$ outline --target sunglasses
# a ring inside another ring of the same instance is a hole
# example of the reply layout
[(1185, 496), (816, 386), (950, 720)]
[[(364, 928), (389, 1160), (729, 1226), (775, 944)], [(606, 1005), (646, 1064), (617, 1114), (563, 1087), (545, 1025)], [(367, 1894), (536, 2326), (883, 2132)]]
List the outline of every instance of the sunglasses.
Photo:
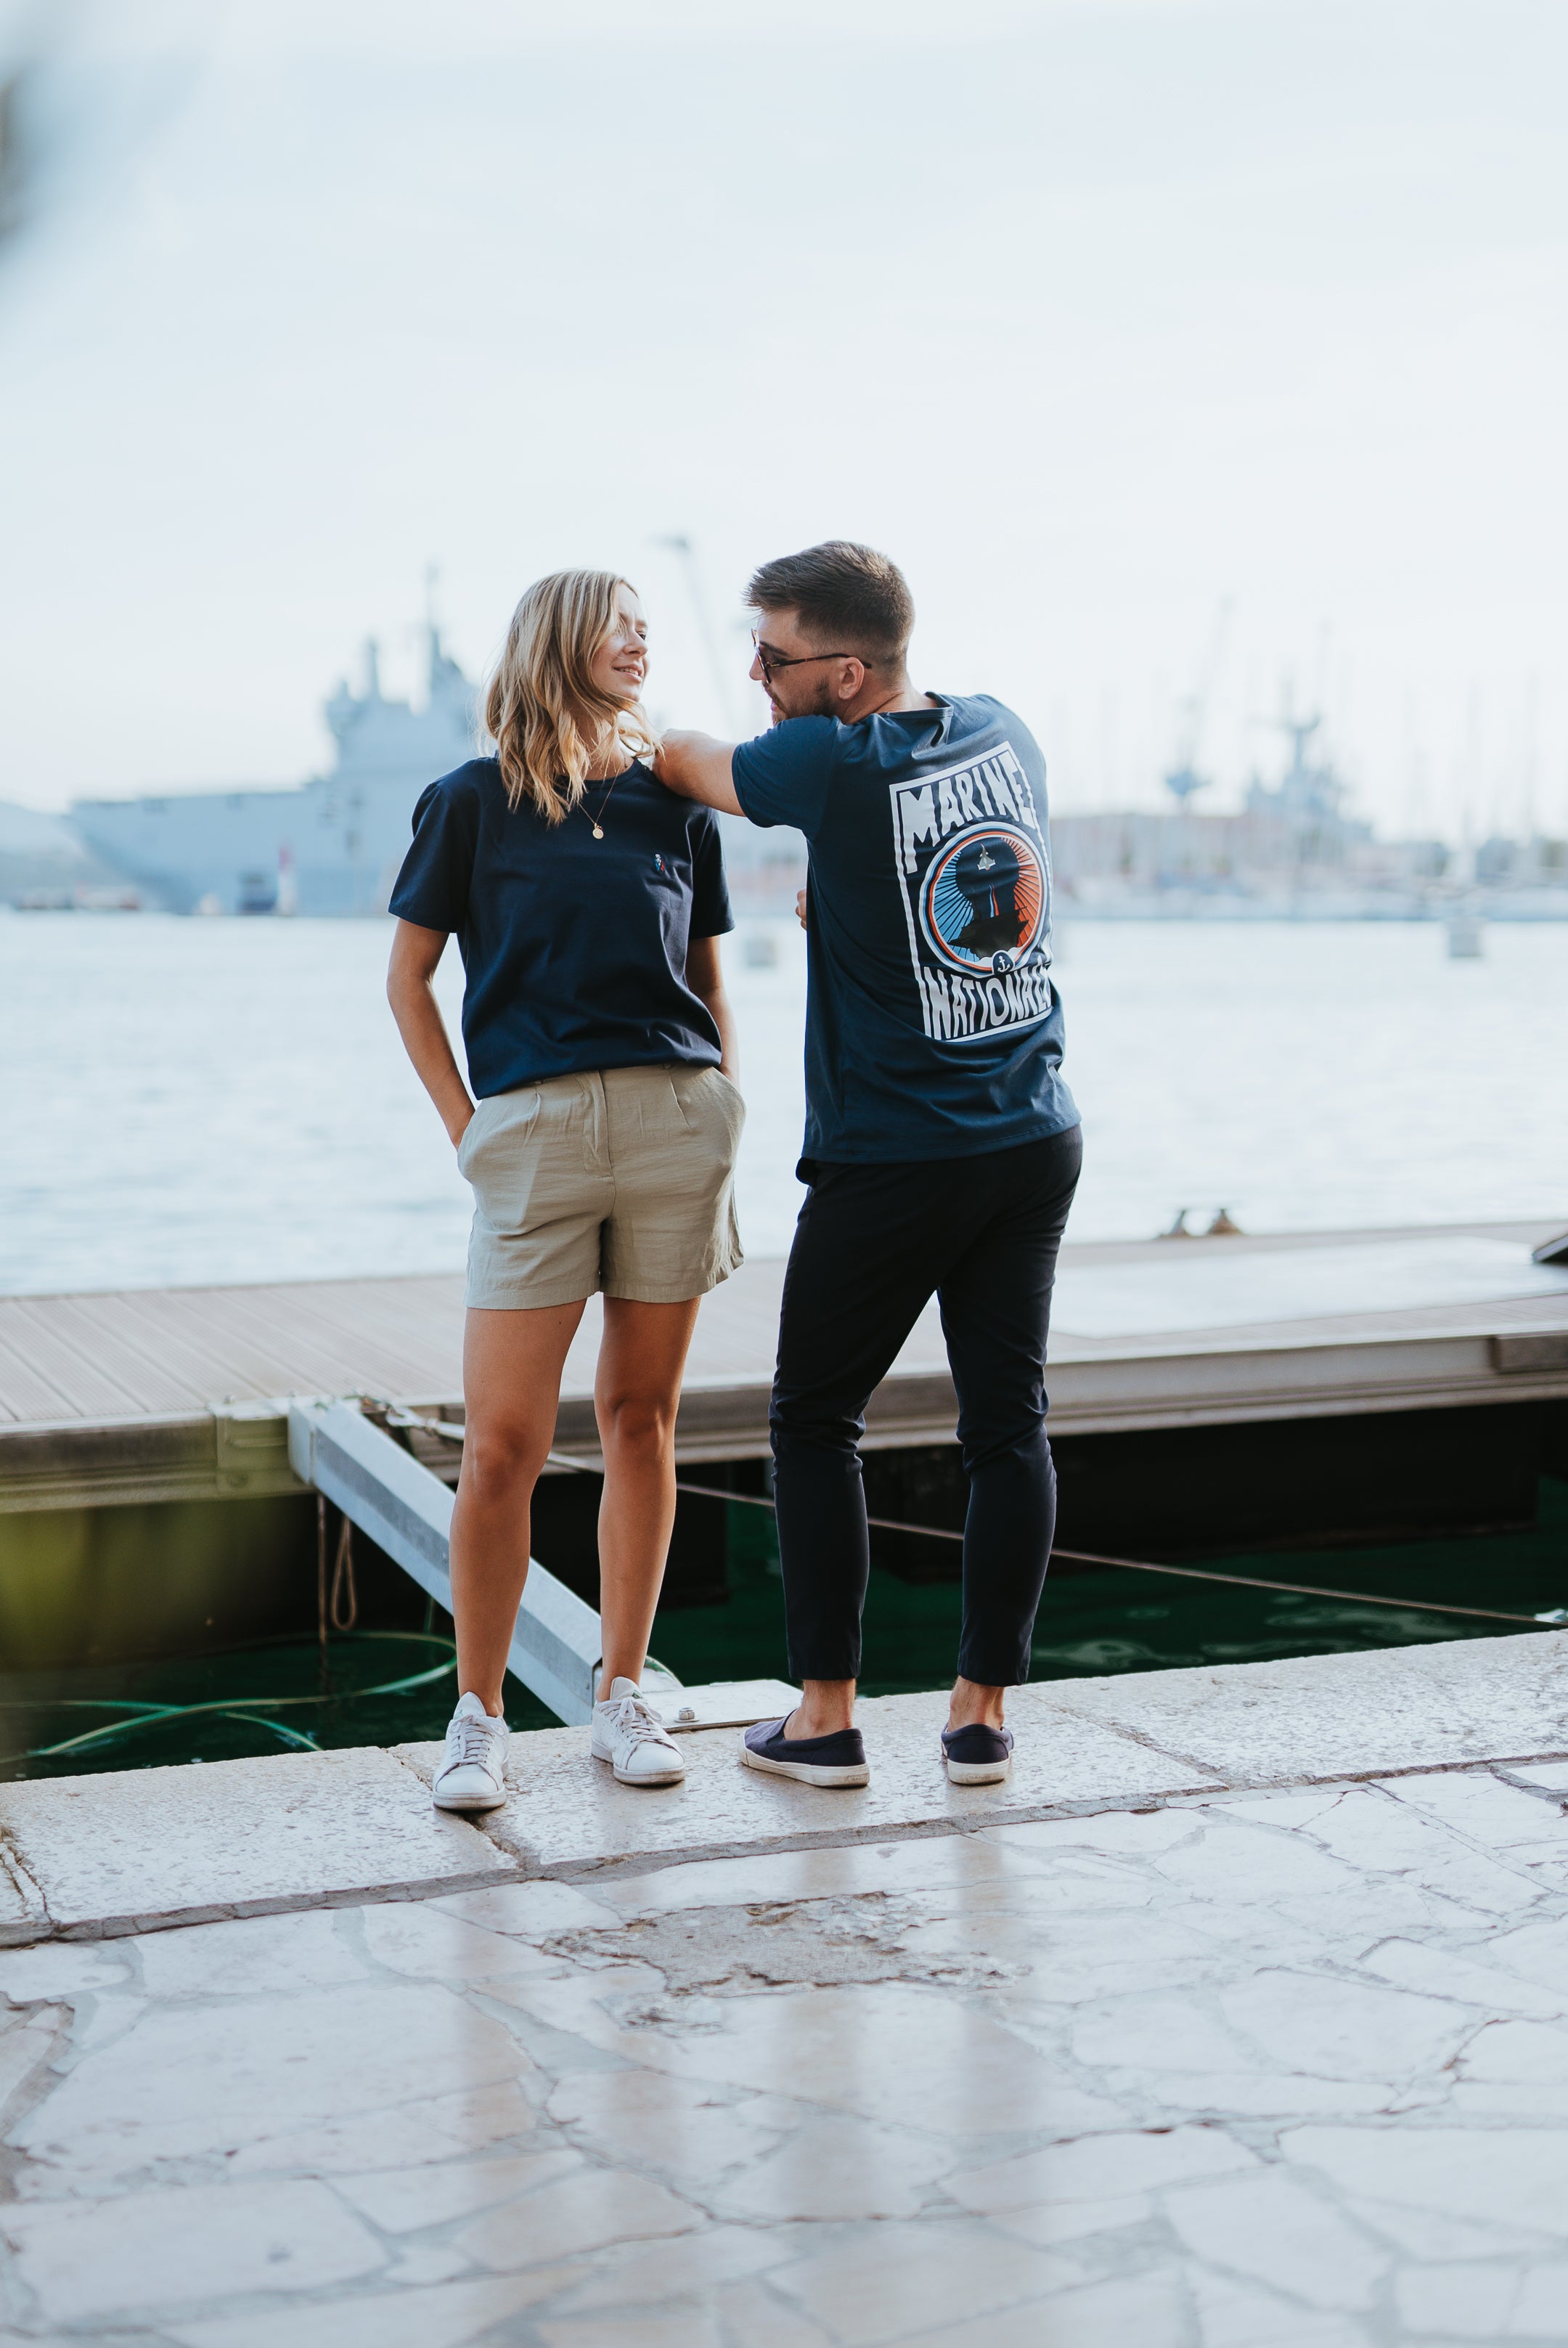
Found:
[(875, 664), (862, 654), (845, 652), (829, 652), (813, 655), (789, 656), (780, 654), (765, 644), (754, 629), (751, 633), (756, 658), (762, 670), (764, 682), (771, 683), (774, 671), (791, 666), (839, 658), (855, 658), (860, 660), (863, 666), (868, 667)]

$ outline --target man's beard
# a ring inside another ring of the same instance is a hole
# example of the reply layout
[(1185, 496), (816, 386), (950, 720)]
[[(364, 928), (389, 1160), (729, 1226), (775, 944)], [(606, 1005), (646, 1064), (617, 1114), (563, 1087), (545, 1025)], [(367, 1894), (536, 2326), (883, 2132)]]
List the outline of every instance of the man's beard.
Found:
[(799, 706), (788, 710), (774, 704), (772, 722), (776, 725), (793, 716), (808, 715), (835, 716), (837, 713), (830, 683), (826, 678), (815, 681), (809, 698)]

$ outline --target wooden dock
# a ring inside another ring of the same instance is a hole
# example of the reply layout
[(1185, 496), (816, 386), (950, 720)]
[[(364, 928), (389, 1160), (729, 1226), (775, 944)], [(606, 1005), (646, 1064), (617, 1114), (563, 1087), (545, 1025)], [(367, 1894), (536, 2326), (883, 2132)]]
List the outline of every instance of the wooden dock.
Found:
[[(1064, 1251), (1054, 1314), (1050, 1384), (1053, 1429), (1082, 1434), (1568, 1398), (1568, 1272), (1532, 1265), (1529, 1253), (1556, 1225), (1511, 1224), (1070, 1246)], [(362, 1393), (459, 1416), (462, 1279), (457, 1274), (200, 1289), (0, 1298), (0, 1512), (297, 1490), (286, 1455), (286, 1398)], [(682, 1406), (677, 1449), (688, 1462), (753, 1457), (763, 1453), (783, 1262), (751, 1262), (703, 1304)], [(907, 1447), (951, 1437), (954, 1401), (935, 1307), (924, 1315), (871, 1407), (868, 1443)], [(590, 1395), (599, 1317), (591, 1307), (568, 1363), (558, 1442), (585, 1460), (597, 1456)]]

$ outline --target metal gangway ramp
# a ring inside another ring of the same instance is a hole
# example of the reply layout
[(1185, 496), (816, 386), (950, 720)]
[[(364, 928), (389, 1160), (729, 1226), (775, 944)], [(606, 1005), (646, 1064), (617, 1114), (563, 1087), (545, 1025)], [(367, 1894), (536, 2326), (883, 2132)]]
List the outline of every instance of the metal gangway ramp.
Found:
[[(288, 1456), (296, 1477), (317, 1490), (402, 1568), (444, 1611), (452, 1612), (449, 1547), (454, 1493), (380, 1423), (434, 1426), (405, 1412), (370, 1410), (357, 1398), (289, 1402)], [(569, 1726), (586, 1724), (591, 1715), (602, 1652), (600, 1614), (538, 1561), (531, 1560), (508, 1658), (508, 1669)], [(651, 1703), (671, 1731), (740, 1725), (788, 1712), (799, 1700), (799, 1691), (779, 1680), (720, 1682), (689, 1688), (666, 1671), (649, 1669), (642, 1683)], [(460, 1428), (443, 1426), (438, 1430), (460, 1439)]]

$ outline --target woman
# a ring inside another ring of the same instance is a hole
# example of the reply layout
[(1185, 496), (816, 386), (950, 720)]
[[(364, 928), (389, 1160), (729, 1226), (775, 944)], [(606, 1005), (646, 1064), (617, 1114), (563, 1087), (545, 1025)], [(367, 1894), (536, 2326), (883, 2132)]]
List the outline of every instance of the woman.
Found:
[[(594, 1398), (606, 1473), (599, 1524), (603, 1658), (591, 1748), (623, 1784), (663, 1785), (684, 1776), (683, 1759), (639, 1690), (676, 1506), (672, 1437), (682, 1375), (701, 1297), (741, 1262), (731, 1182), (743, 1115), (717, 938), (733, 926), (714, 816), (665, 791), (644, 761), (657, 744), (640, 704), (648, 667), (646, 623), (635, 590), (613, 573), (579, 571), (540, 579), (518, 603), (487, 701), (495, 750), (431, 785), (416, 805), (414, 840), (390, 901), (397, 918), (387, 992), (404, 1041), (475, 1192), (464, 1347), (466, 1437), (450, 1547), (459, 1697), (433, 1790), (436, 1807), (473, 1812), (505, 1802), (503, 1676), (528, 1562), (530, 1496), (553, 1439), (563, 1362), (590, 1293), (606, 1298)], [(475, 1105), (459, 1074), (430, 983), (453, 931), (466, 966), (463, 1029)]]

